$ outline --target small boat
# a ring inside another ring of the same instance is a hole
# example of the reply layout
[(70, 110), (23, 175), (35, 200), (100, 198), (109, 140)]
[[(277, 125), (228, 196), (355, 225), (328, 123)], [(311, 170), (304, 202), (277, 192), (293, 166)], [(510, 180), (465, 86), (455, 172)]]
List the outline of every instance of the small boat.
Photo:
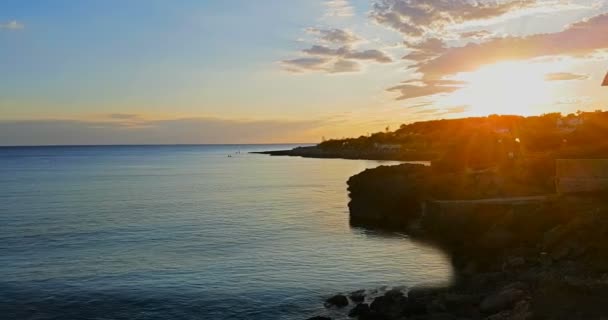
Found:
[(602, 86), (608, 86), (608, 73), (607, 73), (602, 84)]

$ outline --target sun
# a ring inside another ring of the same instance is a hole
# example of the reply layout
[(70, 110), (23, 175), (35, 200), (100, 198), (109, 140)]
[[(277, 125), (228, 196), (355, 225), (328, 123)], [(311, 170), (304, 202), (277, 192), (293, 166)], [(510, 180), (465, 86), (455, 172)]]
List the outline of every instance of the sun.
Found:
[(456, 92), (449, 97), (449, 102), (458, 105), (468, 105), (470, 115), (507, 114), (527, 115), (537, 114), (542, 107), (552, 103), (552, 94), (550, 85), (544, 80), (547, 69), (546, 65), (520, 62), (503, 62), (481, 68), (474, 72), (458, 74), (454, 79), (463, 81), (467, 83), (464, 88)]

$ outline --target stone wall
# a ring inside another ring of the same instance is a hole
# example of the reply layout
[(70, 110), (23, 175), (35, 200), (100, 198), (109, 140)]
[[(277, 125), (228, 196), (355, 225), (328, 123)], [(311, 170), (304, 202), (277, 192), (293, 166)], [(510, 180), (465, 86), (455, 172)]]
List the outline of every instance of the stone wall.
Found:
[(577, 193), (596, 192), (608, 191), (608, 159), (560, 159), (556, 161), (556, 188), (558, 193), (563, 194)]

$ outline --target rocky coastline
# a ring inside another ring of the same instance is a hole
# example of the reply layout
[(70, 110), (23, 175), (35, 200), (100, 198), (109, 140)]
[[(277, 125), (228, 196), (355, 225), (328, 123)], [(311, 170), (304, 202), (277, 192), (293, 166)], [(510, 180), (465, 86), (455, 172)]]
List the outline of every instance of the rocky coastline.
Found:
[(319, 146), (309, 146), (307, 147), (299, 147), (288, 150), (281, 150), (257, 152), (252, 152), (258, 154), (264, 154), (274, 156), (294, 156), (308, 158), (344, 159), (363, 160), (383, 160), (406, 161), (430, 161), (438, 157), (435, 152), (425, 151), (427, 152), (400, 150), (395, 151), (391, 150), (380, 150), (372, 148), (366, 148), (362, 149), (356, 148), (345, 148), (339, 149), (323, 148)]
[[(449, 255), (455, 272), (454, 282), (446, 287), (395, 288), (379, 294), (374, 290), (339, 294), (327, 300), (325, 306), (330, 309), (341, 309), (351, 318), (364, 320), (423, 319), (607, 319), (608, 307), (603, 301), (608, 295), (608, 205), (604, 194), (558, 195), (530, 203), (457, 203), (446, 209), (437, 199), (460, 199), (466, 194), (471, 199), (498, 196), (519, 196), (523, 185), (527, 186), (526, 193), (545, 193), (552, 188), (542, 179), (512, 177), (504, 173), (495, 173), (504, 180), (499, 186), (474, 178), (468, 179), (461, 174), (456, 180), (453, 173), (442, 173), (433, 168), (419, 165), (403, 164), (402, 165), (370, 169), (350, 178), (348, 182), (350, 201), (351, 224), (358, 227), (397, 230), (406, 233), (415, 239), (435, 245)], [(330, 318), (319, 315), (310, 319), (322, 320)]]

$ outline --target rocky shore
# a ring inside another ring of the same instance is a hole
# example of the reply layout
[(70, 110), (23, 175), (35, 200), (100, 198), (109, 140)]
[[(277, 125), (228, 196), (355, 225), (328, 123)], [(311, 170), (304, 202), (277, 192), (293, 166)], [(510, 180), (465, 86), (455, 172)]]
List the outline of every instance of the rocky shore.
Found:
[[(518, 196), (525, 184), (525, 192), (546, 192), (551, 189), (544, 181), (500, 174), (503, 184), (485, 182), (477, 178), (440, 173), (429, 167), (413, 165), (401, 165), (367, 170), (349, 180), (351, 222), (352, 226), (397, 230), (408, 233), (412, 238), (433, 244), (448, 254), (451, 259), (456, 275), (453, 283), (447, 287), (429, 287), (397, 288), (380, 293), (373, 290), (339, 294), (326, 300), (326, 308), (343, 310), (350, 318), (367, 320), (418, 319), (608, 319), (608, 305), (604, 301), (608, 296), (608, 205), (605, 194), (595, 194), (554, 196), (532, 203), (506, 202), (497, 203), (471, 202), (444, 207), (438, 199), (460, 198), (465, 194), (472, 199), (493, 196)], [(330, 319), (320, 315), (310, 319)]]
[(252, 152), (258, 154), (265, 154), (273, 156), (295, 156), (309, 158), (322, 158), (345, 159), (374, 160), (416, 161), (430, 161), (436, 158), (437, 154), (433, 152), (405, 151), (400, 150), (396, 151), (386, 150), (379, 150), (371, 148), (367, 149), (350, 148), (340, 149), (328, 149), (317, 146), (311, 146), (307, 147), (299, 147), (287, 150)]

